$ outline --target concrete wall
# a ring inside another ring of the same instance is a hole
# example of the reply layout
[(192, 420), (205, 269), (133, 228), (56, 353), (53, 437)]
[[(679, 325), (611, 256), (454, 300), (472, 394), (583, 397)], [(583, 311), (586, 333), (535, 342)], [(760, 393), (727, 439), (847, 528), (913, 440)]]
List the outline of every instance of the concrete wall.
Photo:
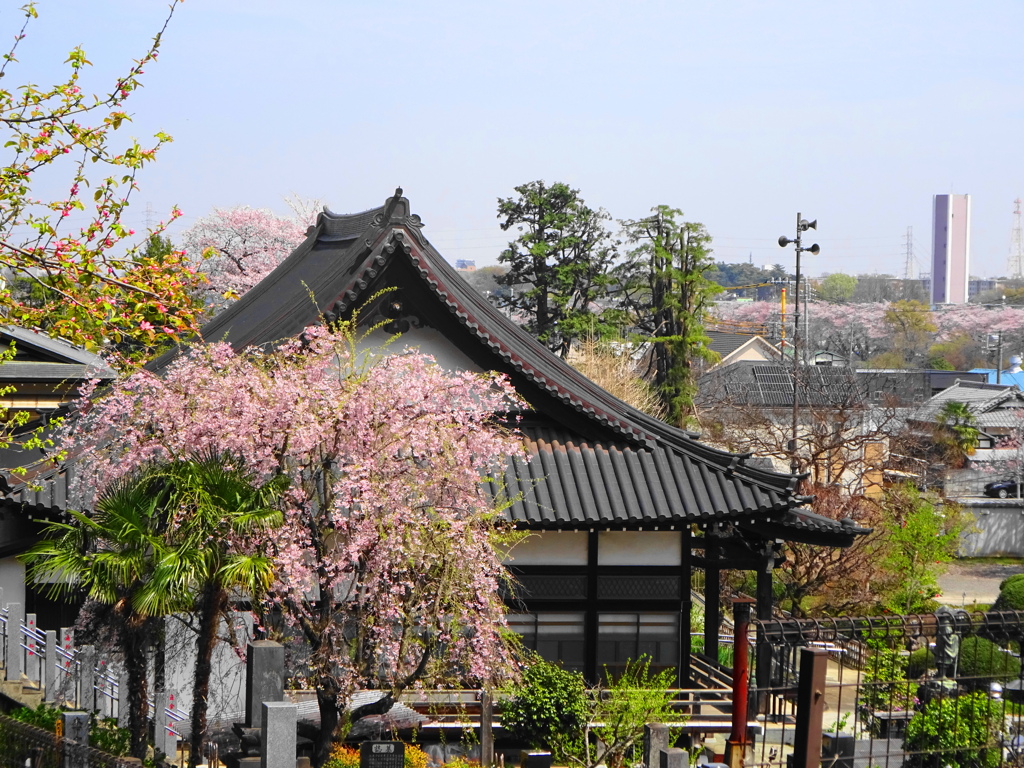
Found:
[(967, 557), (988, 557), (1005, 556), (1024, 557), (1024, 507), (1016, 500), (998, 501), (994, 500), (986, 501), (979, 500), (974, 504), (961, 502), (965, 512), (973, 513), (977, 529), (962, 536), (960, 554)]

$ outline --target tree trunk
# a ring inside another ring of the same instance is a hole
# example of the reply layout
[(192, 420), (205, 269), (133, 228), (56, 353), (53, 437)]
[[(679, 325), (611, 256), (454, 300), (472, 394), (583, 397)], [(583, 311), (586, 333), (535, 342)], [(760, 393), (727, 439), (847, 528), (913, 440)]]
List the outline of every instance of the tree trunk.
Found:
[(320, 715), (320, 728), (314, 748), (313, 765), (318, 768), (326, 762), (330, 755), (332, 741), (340, 723), (340, 715), (337, 700), (338, 693), (337, 686), (334, 680), (321, 678), (316, 687), (317, 698)]
[(197, 608), (198, 618), (197, 656), (193, 686), (193, 702), (191, 724), (191, 745), (188, 768), (194, 768), (201, 762), (208, 729), (208, 705), (209, 687), (212, 670), (212, 654), (217, 641), (217, 631), (219, 622), (227, 603), (227, 593), (219, 584), (211, 583), (204, 588), (199, 597)]
[(166, 624), (165, 617), (159, 617), (155, 628), (154, 649), (154, 672), (153, 676), (154, 690), (164, 690), (166, 686)]
[(148, 745), (148, 701), (147, 678), (148, 669), (147, 656), (147, 623), (143, 619), (134, 625), (130, 622), (125, 628), (125, 661), (128, 689), (128, 725), (130, 733), (130, 753), (133, 758), (145, 759)]

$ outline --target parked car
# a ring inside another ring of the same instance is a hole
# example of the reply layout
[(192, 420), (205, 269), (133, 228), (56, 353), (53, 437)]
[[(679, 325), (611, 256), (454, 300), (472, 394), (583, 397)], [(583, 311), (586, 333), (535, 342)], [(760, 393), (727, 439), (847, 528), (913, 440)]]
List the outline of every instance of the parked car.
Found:
[(984, 488), (985, 495), (999, 498), (1020, 497), (1022, 488), (1015, 480), (1002, 480), (986, 484)]

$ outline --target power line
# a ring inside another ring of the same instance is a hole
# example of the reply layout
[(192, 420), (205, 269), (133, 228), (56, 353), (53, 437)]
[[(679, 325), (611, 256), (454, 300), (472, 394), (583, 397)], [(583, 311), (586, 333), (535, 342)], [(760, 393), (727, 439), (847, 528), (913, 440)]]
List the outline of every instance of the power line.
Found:
[(910, 280), (914, 278), (913, 269), (915, 260), (913, 253), (913, 227), (908, 225), (906, 237), (906, 252), (904, 276), (904, 280)]
[(1011, 278), (1018, 279), (1024, 277), (1024, 233), (1022, 233), (1022, 212), (1021, 208), (1022, 202), (1021, 198), (1017, 198), (1014, 202), (1015, 204), (1011, 234), (1010, 251), (1008, 261), (1008, 274)]

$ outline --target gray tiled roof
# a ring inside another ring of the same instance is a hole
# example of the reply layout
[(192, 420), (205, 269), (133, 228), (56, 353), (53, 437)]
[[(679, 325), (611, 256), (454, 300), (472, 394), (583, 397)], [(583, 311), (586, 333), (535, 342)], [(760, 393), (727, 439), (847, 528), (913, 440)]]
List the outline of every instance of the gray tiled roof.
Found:
[(531, 461), (513, 461), (504, 475), (507, 494), (522, 497), (510, 507), (510, 516), (515, 522), (543, 527), (583, 527), (596, 524), (632, 526), (662, 523), (703, 522), (746, 514), (761, 515), (783, 511), (791, 505), (790, 493), (769, 483), (759, 483), (744, 474), (709, 465), (698, 458), (662, 445), (647, 450), (619, 441), (591, 441), (554, 426), (534, 424), (522, 427)]
[[(946, 403), (956, 402), (965, 404), (973, 414), (979, 426), (1003, 426), (1002, 422), (1011, 411), (1024, 406), (1021, 393), (1015, 385), (1001, 385), (959, 380), (951, 386), (929, 399), (914, 412), (912, 419), (916, 421), (929, 422), (936, 421), (940, 412)], [(991, 419), (982, 424), (983, 417)]]
[(15, 383), (42, 382), (67, 382), (71, 384), (93, 378), (108, 380), (116, 377), (115, 373), (107, 367), (98, 368), (90, 365), (38, 362), (7, 362), (0, 365), (0, 381)]
[(741, 527), (772, 527), (778, 536), (819, 544), (817, 536), (848, 534), (850, 544), (855, 533), (865, 532), (793, 507), (793, 495), (757, 478), (772, 478), (776, 472), (758, 472), (741, 456), (732, 470), (723, 470), (684, 453), (661, 445), (649, 450), (622, 443), (584, 440), (558, 427), (530, 424), (522, 426), (530, 461), (511, 461), (503, 477), (502, 493), (514, 500), (505, 513), (515, 524), (532, 529), (629, 529), (729, 521)]
[[(753, 406), (769, 408), (792, 407), (794, 394), (792, 365), (754, 361), (740, 361), (730, 365), (719, 367), (701, 376), (698, 382), (698, 402), (706, 405), (717, 404)], [(860, 403), (862, 398), (851, 369), (844, 367), (807, 365), (799, 367), (799, 404), (826, 407), (849, 407)]]
[(711, 341), (709, 348), (717, 353), (723, 358), (727, 356), (749, 342), (756, 336), (710, 330), (704, 331)]
[(50, 362), (59, 363), (73, 363), (104, 370), (109, 370), (102, 358), (97, 355), (64, 341), (53, 338), (44, 333), (14, 326), (2, 326), (0, 330), (0, 336), (14, 341), (19, 353), (26, 351), (30, 349), (38, 355), (50, 358)]

